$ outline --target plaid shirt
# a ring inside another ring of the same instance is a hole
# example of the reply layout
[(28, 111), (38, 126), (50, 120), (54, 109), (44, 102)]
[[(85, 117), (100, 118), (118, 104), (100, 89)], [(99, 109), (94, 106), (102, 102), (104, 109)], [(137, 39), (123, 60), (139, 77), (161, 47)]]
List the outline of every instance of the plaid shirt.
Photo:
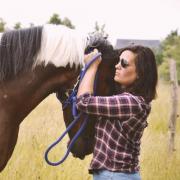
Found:
[(139, 96), (135, 96), (129, 93), (124, 93), (117, 95), (105, 97), (99, 96), (93, 96), (87, 93), (80, 96), (77, 100), (77, 108), (82, 111), (88, 114), (92, 114), (97, 116), (97, 121), (95, 127), (95, 145), (93, 154), (93, 158), (91, 162), (89, 172), (91, 173), (94, 171), (102, 169), (127, 173), (131, 173), (139, 171), (139, 161), (138, 157), (140, 153), (140, 140), (142, 136), (144, 129), (147, 125), (146, 120), (151, 108), (150, 105), (145, 102), (143, 98)]

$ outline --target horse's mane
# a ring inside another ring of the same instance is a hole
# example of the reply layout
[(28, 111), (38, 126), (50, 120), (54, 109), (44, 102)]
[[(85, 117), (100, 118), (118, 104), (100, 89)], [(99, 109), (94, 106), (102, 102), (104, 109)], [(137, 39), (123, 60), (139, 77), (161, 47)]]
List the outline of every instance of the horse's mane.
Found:
[(84, 51), (87, 44), (87, 36), (83, 35), (82, 35), (75, 30), (62, 25), (53, 25), (48, 24), (43, 27), (41, 48), (39, 54), (38, 54), (36, 63), (38, 64), (42, 62), (42, 61), (46, 64), (51, 63), (58, 67), (62, 66), (65, 67), (69, 64), (71, 68), (75, 63), (76, 67), (83, 64), (84, 58)]
[(0, 80), (2, 80), (10, 78), (14, 75), (18, 74), (18, 72), (31, 68), (34, 63), (35, 59), (34, 57), (36, 56), (41, 44), (41, 40), (42, 28), (41, 26), (37, 27), (36, 27), (25, 29), (8, 31), (2, 34), (1, 40), (0, 43)]
[(95, 34), (87, 36), (79, 34), (76, 30), (70, 29), (65, 26), (59, 25), (55, 25), (45, 24), (47, 25), (15, 30), (7, 31), (2, 34), (0, 42), (0, 82), (4, 80), (12, 78), (20, 72), (35, 68), (38, 65), (43, 65), (45, 66), (50, 63), (58, 67), (65, 67), (69, 64), (72, 68), (73, 64), (77, 67), (84, 64), (83, 62), (84, 58), (84, 54), (89, 52), (96, 48), (106, 56), (112, 56), (109, 52), (113, 52), (113, 48), (107, 40), (107, 39), (102, 36), (102, 34)]
[(3, 33), (0, 42), (0, 81), (11, 78), (16, 75), (20, 72), (28, 70), (33, 68), (40, 64), (46, 65), (50, 63), (55, 65), (57, 67), (63, 66), (64, 68), (68, 63), (71, 67), (75, 64), (76, 66), (83, 65), (84, 53), (87, 41), (87, 37), (80, 35), (77, 31), (73, 30), (61, 25), (53, 25), (47, 24), (47, 25), (28, 28), (18, 30), (14, 30), (8, 31)]

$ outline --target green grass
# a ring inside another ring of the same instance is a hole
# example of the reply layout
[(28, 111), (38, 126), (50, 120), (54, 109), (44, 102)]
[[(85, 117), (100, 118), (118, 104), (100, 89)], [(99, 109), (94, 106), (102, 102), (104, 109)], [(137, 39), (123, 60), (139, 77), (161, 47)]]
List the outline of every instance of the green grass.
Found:
[[(92, 176), (88, 174), (88, 169), (91, 158), (91, 154), (83, 161), (73, 158), (71, 154), (66, 161), (61, 166), (53, 167), (47, 165), (44, 159), (44, 152), (49, 145), (56, 140), (65, 128), (64, 125), (61, 108), (59, 103), (56, 99), (54, 95), (51, 95), (42, 102), (24, 121), (21, 125), (17, 144), (13, 154), (6, 168), (0, 175), (0, 180), (50, 180), (88, 180), (92, 179)], [(173, 154), (169, 154), (167, 150), (168, 138), (168, 121), (170, 109), (170, 86), (161, 83), (158, 88), (158, 97), (152, 104), (152, 112), (148, 120), (149, 124), (145, 131), (142, 141), (140, 162), (141, 166), (141, 174), (143, 180), (180, 180), (180, 175), (180, 117), (177, 119), (175, 145), (176, 150)], [(66, 137), (63, 142), (50, 153), (50, 159), (57, 161), (64, 155), (68, 138)], [(178, 111), (180, 115), (180, 103)], [(180, 90), (179, 95), (180, 97)]]
[[(142, 140), (141, 153), (141, 170), (142, 180), (179, 180), (180, 178), (180, 140), (179, 142), (180, 136), (180, 119), (178, 116), (176, 126), (175, 147), (176, 150), (171, 155), (168, 151), (168, 141), (169, 137), (168, 130), (168, 122), (170, 113), (171, 105), (171, 98), (170, 89), (169, 85), (160, 83), (158, 90), (158, 95), (157, 99), (153, 102), (152, 107), (152, 111), (148, 119), (149, 125), (146, 129)], [(178, 106), (178, 113), (180, 113), (180, 103)], [(180, 95), (180, 90), (178, 91), (179, 95)]]

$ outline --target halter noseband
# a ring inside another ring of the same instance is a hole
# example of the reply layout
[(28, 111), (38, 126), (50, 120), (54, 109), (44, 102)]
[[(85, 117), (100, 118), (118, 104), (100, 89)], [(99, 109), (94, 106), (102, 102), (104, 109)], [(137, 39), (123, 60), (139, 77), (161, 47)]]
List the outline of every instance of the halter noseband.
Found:
[[(68, 156), (74, 144), (84, 129), (87, 124), (88, 120), (88, 116), (86, 115), (85, 114), (85, 119), (82, 124), (80, 128), (74, 136), (71, 141), (64, 156), (60, 161), (56, 162), (51, 162), (48, 158), (48, 154), (52, 148), (58, 144), (64, 137), (69, 131), (78, 121), (83, 113), (81, 112), (79, 115), (76, 106), (76, 97), (79, 85), (81, 82), (87, 70), (91, 64), (101, 56), (101, 53), (99, 53), (93, 57), (91, 61), (87, 64), (85, 66), (81, 71), (80, 75), (77, 82), (74, 87), (73, 90), (66, 101), (64, 103), (57, 95), (57, 97), (63, 105), (63, 111), (67, 106), (68, 104), (72, 104), (72, 112), (74, 119), (69, 125), (62, 135), (52, 144), (49, 146), (45, 153), (45, 155), (44, 157), (47, 163), (52, 166), (56, 166), (59, 165), (65, 161), (65, 160)], [(95, 89), (96, 84), (96, 80), (95, 78), (94, 89)], [(63, 98), (65, 98), (64, 96)]]

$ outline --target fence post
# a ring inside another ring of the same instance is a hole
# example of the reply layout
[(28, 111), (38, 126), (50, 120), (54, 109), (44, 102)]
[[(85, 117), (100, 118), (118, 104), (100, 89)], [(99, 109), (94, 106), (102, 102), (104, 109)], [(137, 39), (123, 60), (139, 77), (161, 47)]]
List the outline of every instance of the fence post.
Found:
[(176, 125), (177, 114), (178, 104), (178, 83), (177, 78), (176, 63), (174, 59), (170, 59), (170, 73), (171, 89), (171, 110), (169, 120), (169, 151), (171, 153), (175, 150), (175, 146), (174, 143), (175, 139)]

